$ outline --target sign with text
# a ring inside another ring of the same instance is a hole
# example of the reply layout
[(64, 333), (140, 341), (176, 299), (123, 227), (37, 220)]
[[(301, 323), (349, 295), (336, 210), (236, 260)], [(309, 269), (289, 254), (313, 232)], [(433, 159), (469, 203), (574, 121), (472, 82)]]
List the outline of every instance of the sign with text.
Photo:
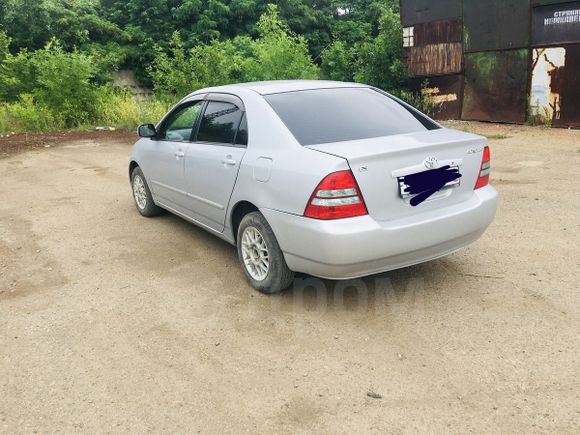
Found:
[(532, 30), (532, 41), (533, 45), (538, 46), (566, 43), (580, 43), (580, 1), (575, 2), (537, 7), (533, 9)]

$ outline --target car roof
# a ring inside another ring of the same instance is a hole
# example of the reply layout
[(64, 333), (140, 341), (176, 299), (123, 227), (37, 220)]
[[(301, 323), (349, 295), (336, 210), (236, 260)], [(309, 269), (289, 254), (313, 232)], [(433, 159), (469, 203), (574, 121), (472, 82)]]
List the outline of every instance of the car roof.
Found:
[(336, 81), (316, 80), (280, 80), (276, 81), (262, 81), (233, 84), (202, 89), (194, 93), (209, 92), (227, 92), (234, 91), (241, 88), (251, 90), (262, 95), (306, 90), (338, 88), (369, 87), (362, 84)]

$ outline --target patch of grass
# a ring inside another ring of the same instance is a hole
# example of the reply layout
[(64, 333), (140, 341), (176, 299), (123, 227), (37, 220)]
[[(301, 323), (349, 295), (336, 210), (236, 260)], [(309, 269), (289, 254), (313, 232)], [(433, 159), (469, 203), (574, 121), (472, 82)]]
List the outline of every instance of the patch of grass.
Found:
[(490, 140), (501, 140), (509, 138), (511, 136), (501, 133), (498, 134), (487, 135), (483, 135)]

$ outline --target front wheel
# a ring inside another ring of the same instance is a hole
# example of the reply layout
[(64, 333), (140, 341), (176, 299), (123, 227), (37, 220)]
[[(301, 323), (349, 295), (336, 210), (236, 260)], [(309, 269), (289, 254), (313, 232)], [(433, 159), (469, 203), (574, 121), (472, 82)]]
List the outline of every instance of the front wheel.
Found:
[(147, 184), (143, 173), (139, 167), (136, 167), (131, 174), (131, 180), (133, 195), (136, 207), (140, 214), (147, 217), (157, 216), (164, 211), (154, 203), (150, 190)]
[(271, 228), (261, 212), (252, 212), (243, 217), (238, 229), (237, 240), (238, 256), (245, 274), (254, 288), (263, 293), (270, 294), (279, 292), (290, 286), (294, 277), (294, 272), (290, 271), (286, 263), (282, 252)]

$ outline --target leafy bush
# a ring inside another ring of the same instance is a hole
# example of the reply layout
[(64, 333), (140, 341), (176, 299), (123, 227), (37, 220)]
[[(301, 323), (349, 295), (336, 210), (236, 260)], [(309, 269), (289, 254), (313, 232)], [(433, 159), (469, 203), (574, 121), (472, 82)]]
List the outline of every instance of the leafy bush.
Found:
[(441, 109), (441, 103), (435, 103), (428, 93), (427, 94), (423, 88), (420, 92), (413, 92), (406, 90), (400, 90), (393, 93), (396, 96), (407, 103), (429, 116), (434, 117)]
[(168, 105), (154, 99), (146, 100), (138, 100), (127, 91), (115, 90), (109, 86), (100, 86), (95, 79), (96, 74), (100, 69), (92, 56), (77, 51), (65, 52), (56, 40), (51, 41), (42, 49), (31, 52), (24, 50), (15, 55), (9, 52), (10, 39), (0, 32), (0, 101), (5, 101), (0, 106), (0, 134), (13, 132), (57, 130), (91, 124), (99, 124), (110, 125), (122, 128), (134, 129), (139, 123), (160, 118), (168, 110)]
[(59, 130), (65, 127), (63, 120), (56, 117), (49, 108), (39, 103), (35, 102), (33, 96), (29, 94), (22, 94), (18, 102), (6, 103), (0, 104), (0, 134), (5, 134), (14, 132), (31, 131), (42, 131)]
[(171, 40), (169, 53), (164, 52), (160, 47), (156, 47), (157, 54), (153, 65), (148, 69), (153, 82), (155, 92), (159, 95), (173, 100), (182, 97), (195, 90), (205, 87), (229, 83), (236, 77), (242, 76), (239, 72), (242, 59), (231, 42), (216, 42), (186, 50), (177, 31)]
[(4, 33), (0, 32), (0, 101), (17, 101), (20, 95), (32, 92), (36, 85), (36, 81), (30, 53), (25, 50), (20, 51), (18, 55), (12, 55), (10, 51), (11, 39)]
[(269, 3), (267, 12), (261, 16), (257, 26), (260, 32), (260, 38), (252, 42), (252, 52), (253, 56), (249, 58), (244, 67), (243, 74), (245, 81), (293, 79), (318, 79), (318, 69), (313, 63), (308, 53), (308, 47), (304, 37), (293, 34), (279, 17), (277, 6)]
[(50, 108), (58, 117), (63, 119), (66, 127), (74, 127), (90, 121), (95, 115), (96, 88), (91, 81), (97, 71), (91, 57), (76, 51), (70, 53), (64, 52), (56, 41), (52, 41), (42, 50), (38, 50), (30, 55), (35, 72), (36, 86), (33, 92), (36, 101)]
[[(49, 107), (54, 116), (64, 122), (65, 127), (72, 127), (87, 122), (94, 116), (96, 88), (92, 81), (95, 74), (96, 68), (91, 57), (77, 51), (65, 52), (56, 40), (52, 40), (43, 49), (32, 52), (21, 51), (16, 55), (5, 52), (0, 67), (0, 100), (16, 102), (20, 100), (22, 95), (33, 95), (33, 102), (45, 107)], [(10, 40), (6, 38), (0, 41), (0, 45), (8, 46)]]
[(356, 70), (356, 51), (352, 48), (347, 48), (347, 46), (342, 40), (337, 40), (322, 53), (321, 74), (323, 78), (331, 80), (344, 81), (353, 81)]

